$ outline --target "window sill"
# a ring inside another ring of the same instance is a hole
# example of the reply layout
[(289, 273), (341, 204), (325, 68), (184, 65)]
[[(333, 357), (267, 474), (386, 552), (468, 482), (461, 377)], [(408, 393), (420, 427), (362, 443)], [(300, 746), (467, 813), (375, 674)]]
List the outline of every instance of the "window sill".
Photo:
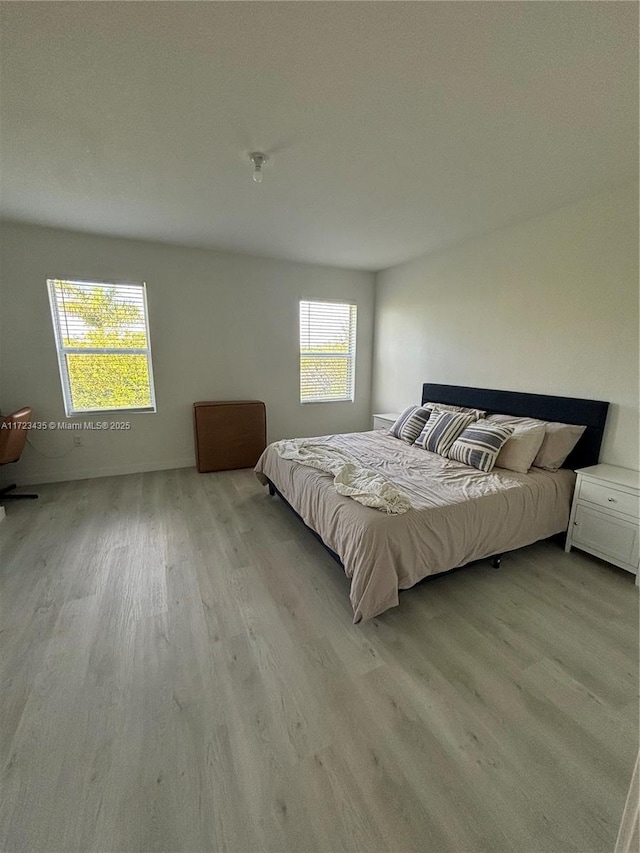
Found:
[(340, 399), (324, 399), (316, 400), (300, 401), (300, 405), (304, 406), (311, 405), (321, 404), (342, 403), (353, 403), (355, 400), (348, 398), (344, 398)]
[(94, 418), (104, 416), (115, 416), (122, 417), (134, 414), (153, 414), (157, 413), (157, 408), (121, 408), (117, 409), (108, 409), (74, 411), (66, 414), (66, 418), (79, 418), (83, 417), (88, 418)]

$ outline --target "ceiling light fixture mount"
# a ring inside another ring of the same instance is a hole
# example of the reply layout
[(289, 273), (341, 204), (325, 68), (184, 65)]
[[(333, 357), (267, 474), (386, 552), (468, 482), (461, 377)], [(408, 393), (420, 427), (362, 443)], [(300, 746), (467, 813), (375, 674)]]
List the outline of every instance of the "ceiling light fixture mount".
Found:
[(262, 167), (268, 158), (263, 152), (253, 152), (249, 154), (249, 158), (253, 165), (254, 166), (253, 179), (256, 183), (261, 183), (263, 178), (262, 171)]

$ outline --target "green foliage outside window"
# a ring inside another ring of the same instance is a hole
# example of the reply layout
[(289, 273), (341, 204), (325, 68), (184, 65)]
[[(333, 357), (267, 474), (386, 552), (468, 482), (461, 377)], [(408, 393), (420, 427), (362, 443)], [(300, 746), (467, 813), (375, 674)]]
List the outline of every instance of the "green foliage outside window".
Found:
[(305, 349), (301, 349), (300, 365), (303, 384), (313, 388), (315, 393), (319, 396), (337, 398), (345, 395), (348, 387), (350, 362), (346, 357), (322, 358), (312, 355), (305, 355)]
[(54, 286), (60, 317), (62, 344), (64, 348), (140, 350), (140, 354), (132, 353), (64, 353), (72, 402), (74, 411), (148, 408), (152, 405), (151, 384), (147, 354), (148, 344), (145, 319), (139, 298), (127, 300), (117, 286), (86, 286), (64, 281), (55, 281)]
[(150, 386), (146, 355), (106, 355), (90, 354), (84, 355), (70, 354), (66, 357), (70, 385), (74, 408), (79, 410), (133, 408), (147, 408), (151, 406)]
[(344, 336), (336, 340), (336, 331), (332, 330), (332, 339), (323, 341), (317, 340), (314, 346), (300, 345), (300, 364), (301, 384), (303, 392), (307, 392), (308, 396), (330, 399), (339, 399), (347, 397), (350, 389), (350, 373), (352, 369), (352, 356), (350, 350), (349, 328), (346, 326), (339, 331)]

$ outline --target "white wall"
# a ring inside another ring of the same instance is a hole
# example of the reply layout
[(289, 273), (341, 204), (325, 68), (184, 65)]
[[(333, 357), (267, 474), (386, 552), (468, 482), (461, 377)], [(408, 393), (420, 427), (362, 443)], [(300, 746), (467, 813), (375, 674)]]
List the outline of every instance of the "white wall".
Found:
[(612, 402), (600, 461), (638, 469), (638, 186), (622, 187), (464, 244), (400, 265), (377, 275), (373, 402), (375, 411), (393, 411), (419, 400), (422, 382), (426, 381), (600, 399)]
[[(32, 432), (29, 439), (37, 450), (27, 447), (21, 462), (0, 474), (3, 481), (9, 477), (25, 484), (117, 473), (194, 465), (191, 403), (198, 400), (261, 399), (267, 403), (269, 439), (365, 429), (370, 425), (370, 404), (374, 277), (368, 273), (146, 242), (116, 239), (4, 222), (0, 229), (0, 338), (1, 342), (0, 407), (5, 412), (30, 404), (38, 421), (65, 421), (45, 279), (67, 277), (146, 281), (158, 412), (104, 420), (130, 420), (133, 429), (126, 433), (81, 432), (84, 447), (73, 449), (70, 433)], [(299, 298), (351, 298), (358, 304), (356, 398), (354, 403), (299, 405), (298, 338), (298, 302)]]

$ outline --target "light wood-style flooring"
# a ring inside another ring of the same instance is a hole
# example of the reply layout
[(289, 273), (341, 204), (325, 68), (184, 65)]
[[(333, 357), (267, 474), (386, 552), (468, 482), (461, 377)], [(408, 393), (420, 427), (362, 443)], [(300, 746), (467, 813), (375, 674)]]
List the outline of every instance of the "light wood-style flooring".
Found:
[(249, 470), (204, 475), (185, 469), (41, 486), (39, 501), (8, 504), (0, 530), (2, 713), (1, 851), (65, 851), (295, 853), (410, 853), (559, 853), (612, 852), (638, 748), (638, 597), (632, 576), (578, 552), (566, 555), (558, 543), (543, 542), (504, 557), (500, 571), (483, 562), (403, 592), (400, 607), (362, 625), (353, 626), (346, 578), (337, 564), (277, 497), (271, 499)]

